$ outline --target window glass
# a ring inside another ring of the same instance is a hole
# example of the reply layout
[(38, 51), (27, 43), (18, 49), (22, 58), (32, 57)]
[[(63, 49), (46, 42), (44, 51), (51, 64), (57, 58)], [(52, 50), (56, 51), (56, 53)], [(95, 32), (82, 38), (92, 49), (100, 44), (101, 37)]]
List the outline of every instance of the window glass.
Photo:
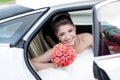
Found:
[[(0, 38), (10, 38), (17, 30), (23, 24), (23, 22), (12, 23), (14, 24), (6, 25), (0, 28)], [(15, 26), (15, 27), (14, 26)], [(14, 28), (13, 28), (14, 27)]]
[[(9, 4), (9, 5), (7, 4), (7, 8), (6, 5), (4, 4), (3, 6), (5, 7), (1, 8), (2, 6), (0, 6), (0, 20), (5, 19), (5, 18), (11, 17), (16, 15), (18, 15), (22, 13), (23, 14), (23, 13), (26, 13), (31, 11), (35, 11), (33, 9), (28, 8), (19, 5), (21, 5)], [(5, 5), (5, 6), (4, 5)]]
[(35, 22), (39, 17), (41, 14), (42, 13), (37, 13), (33, 14), (21, 17), (20, 18), (16, 18), (12, 20), (6, 21), (8, 22), (0, 23), (0, 42), (5, 43), (13, 43), (23, 36), (25, 33), (25, 31), (26, 33), (28, 29), (29, 31), (29, 29)]
[(80, 10), (82, 11), (77, 11), (69, 12), (70, 16), (71, 14), (71, 19), (72, 19), (75, 25), (92, 25), (92, 17), (91, 13), (92, 15), (92, 10)]
[(99, 46), (100, 44), (99, 48), (100, 47), (99, 51), (99, 55), (104, 55), (111, 54), (120, 53), (120, 2), (116, 2), (106, 5), (99, 9), (98, 13), (100, 26), (101, 26), (100, 37), (100, 42)]

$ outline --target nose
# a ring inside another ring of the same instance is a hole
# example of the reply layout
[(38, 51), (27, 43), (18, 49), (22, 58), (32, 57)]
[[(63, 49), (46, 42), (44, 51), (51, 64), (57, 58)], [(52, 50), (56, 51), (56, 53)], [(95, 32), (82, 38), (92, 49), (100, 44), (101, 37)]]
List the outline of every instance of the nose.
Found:
[(68, 40), (70, 39), (70, 34), (67, 33), (65, 36), (65, 39)]

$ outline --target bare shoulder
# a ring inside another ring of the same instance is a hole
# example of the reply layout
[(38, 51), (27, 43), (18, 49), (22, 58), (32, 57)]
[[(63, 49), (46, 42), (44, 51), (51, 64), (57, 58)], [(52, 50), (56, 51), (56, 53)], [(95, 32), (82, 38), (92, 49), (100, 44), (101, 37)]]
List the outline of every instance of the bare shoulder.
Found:
[(93, 37), (92, 34), (88, 33), (82, 33), (78, 35), (77, 34), (78, 38), (86, 39), (87, 38), (92, 38)]
[(90, 45), (94, 44), (93, 43), (93, 35), (89, 33), (82, 33), (78, 35), (77, 35), (79, 39), (80, 39), (84, 42), (89, 44)]

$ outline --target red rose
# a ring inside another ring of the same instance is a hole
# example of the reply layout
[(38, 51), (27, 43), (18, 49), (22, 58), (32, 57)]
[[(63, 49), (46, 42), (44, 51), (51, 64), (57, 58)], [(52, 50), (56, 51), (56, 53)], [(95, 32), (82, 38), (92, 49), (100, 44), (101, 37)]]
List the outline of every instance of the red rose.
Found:
[(67, 66), (73, 62), (75, 56), (75, 52), (74, 48), (66, 44), (58, 43), (60, 44), (55, 45), (53, 48), (52, 54), (51, 57), (51, 61), (57, 65), (58, 66), (62, 67), (63, 66)]

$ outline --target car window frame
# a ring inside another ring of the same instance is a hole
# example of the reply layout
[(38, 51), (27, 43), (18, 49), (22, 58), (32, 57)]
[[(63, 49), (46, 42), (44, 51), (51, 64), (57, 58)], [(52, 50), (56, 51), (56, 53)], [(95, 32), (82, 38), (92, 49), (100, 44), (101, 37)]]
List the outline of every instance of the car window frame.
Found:
[[(32, 74), (37, 78), (35, 79), (43, 80), (41, 78), (32, 67), (30, 64), (28, 57), (27, 51), (28, 49), (28, 45), (29, 47), (30, 42), (39, 31), (39, 29), (40, 31), (42, 27), (47, 21), (48, 20), (52, 17), (54, 16), (52, 15), (54, 15), (61, 12), (74, 11), (84, 10), (88, 10), (92, 9), (93, 5), (87, 5), (85, 6), (84, 6), (80, 7), (82, 6), (69, 7), (65, 8), (67, 7), (63, 8), (63, 6), (61, 9), (57, 8), (59, 9), (55, 8), (57, 10), (51, 9), (45, 14), (47, 15), (45, 19), (43, 20), (41, 24), (39, 24), (39, 25), (31, 35), (26, 39), (24, 40), (27, 40), (24, 47), (25, 49), (24, 50), (25, 54), (24, 55), (25, 59), (25, 63), (26, 63), (28, 68)], [(51, 10), (53, 11), (50, 11)]]
[[(33, 25), (32, 23), (27, 30), (23, 33), (22, 34), (21, 36), (14, 41), (12, 42), (8, 40), (10, 39), (6, 38), (1, 38), (1, 42), (0, 43), (5, 44), (7, 43), (11, 45), (9, 46), (15, 46), (24, 36), (30, 29), (38, 20), (41, 16), (42, 18), (42, 15), (49, 9), (37, 9), (39, 10), (35, 10), (30, 12), (22, 13), (18, 15), (14, 15), (14, 16), (6, 18), (2, 20), (0, 20), (0, 24), (3, 24), (4, 23), (13, 21), (17, 19), (17, 20), (23, 18), (35, 15), (37, 15), (37, 17), (35, 21), (33, 21)], [(11, 39), (14, 37), (9, 38)]]

